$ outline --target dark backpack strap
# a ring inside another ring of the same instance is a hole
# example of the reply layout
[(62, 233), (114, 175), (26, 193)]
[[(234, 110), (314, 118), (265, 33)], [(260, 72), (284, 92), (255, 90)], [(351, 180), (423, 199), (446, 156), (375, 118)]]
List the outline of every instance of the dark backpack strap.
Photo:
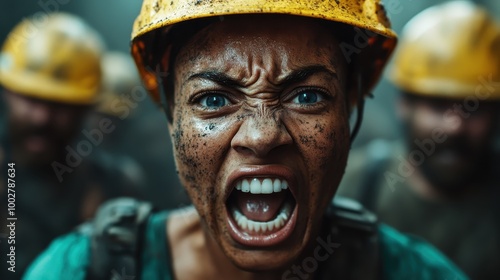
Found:
[(380, 259), (378, 231), (378, 223), (376, 215), (367, 210), (359, 202), (346, 198), (337, 196), (328, 209), (326, 215), (326, 231), (323, 235), (325, 241), (319, 243), (328, 244), (337, 244), (336, 248), (326, 262), (320, 268), (320, 280), (332, 279), (355, 280), (359, 279), (370, 280), (381, 279), (382, 267)]
[(141, 255), (143, 238), (146, 225), (148, 218), (153, 211), (152, 205), (149, 203), (130, 198), (117, 198), (104, 203), (99, 209), (94, 220), (79, 227), (79, 232), (91, 236), (91, 255), (90, 264), (87, 270), (86, 280), (107, 280), (130, 279), (140, 279), (141, 265)]

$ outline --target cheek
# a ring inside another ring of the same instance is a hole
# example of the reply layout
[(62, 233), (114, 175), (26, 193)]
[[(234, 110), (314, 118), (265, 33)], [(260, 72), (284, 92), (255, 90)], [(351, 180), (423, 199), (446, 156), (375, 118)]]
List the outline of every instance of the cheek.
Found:
[(492, 119), (487, 117), (471, 117), (467, 123), (467, 133), (473, 142), (477, 143), (479, 145), (483, 145), (484, 143), (489, 141), (492, 134), (492, 130), (493, 124)]
[(217, 181), (220, 176), (219, 172), (222, 160), (230, 141), (222, 125), (218, 122), (211, 120), (202, 120), (194, 117), (189, 108), (178, 105), (174, 111), (174, 117), (171, 135), (174, 146), (174, 151), (175, 159), (181, 182), (187, 190), (195, 204), (214, 202), (218, 196), (216, 186)]
[(421, 136), (423, 137), (429, 135), (435, 128), (443, 126), (442, 119), (443, 119), (442, 115), (430, 109), (420, 108), (421, 109), (416, 109), (414, 114), (410, 121), (412, 127), (416, 136)]
[(306, 196), (309, 201), (309, 212), (313, 216), (323, 211), (329, 203), (336, 191), (342, 177), (346, 165), (349, 148), (349, 124), (347, 118), (347, 112), (345, 112), (346, 117), (335, 114), (327, 118), (319, 118), (306, 122), (298, 144), (303, 153), (305, 167), (309, 178), (304, 178), (310, 187)]
[[(9, 118), (12, 120), (22, 120), (27, 118), (32, 111), (29, 103), (19, 99), (13, 100), (9, 99), (7, 99), (7, 106), (9, 109)], [(12, 99), (16, 98), (12, 97)]]
[(330, 113), (324, 116), (307, 120), (299, 121), (302, 133), (298, 134), (298, 144), (305, 158), (305, 163), (309, 170), (310, 177), (309, 180), (324, 185), (326, 181), (334, 182), (337, 180), (332, 180), (332, 175), (340, 178), (344, 168), (349, 148), (349, 126), (347, 118), (347, 113), (344, 109), (342, 114), (336, 114)]

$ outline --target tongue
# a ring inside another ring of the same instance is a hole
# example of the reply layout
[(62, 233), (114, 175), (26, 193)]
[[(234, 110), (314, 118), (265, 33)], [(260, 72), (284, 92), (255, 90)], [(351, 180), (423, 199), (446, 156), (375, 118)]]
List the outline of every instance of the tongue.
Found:
[(286, 197), (286, 192), (282, 192), (278, 193), (268, 194), (255, 194), (239, 192), (236, 195), (236, 204), (244, 216), (251, 220), (256, 221), (264, 222), (272, 220), (276, 217)]

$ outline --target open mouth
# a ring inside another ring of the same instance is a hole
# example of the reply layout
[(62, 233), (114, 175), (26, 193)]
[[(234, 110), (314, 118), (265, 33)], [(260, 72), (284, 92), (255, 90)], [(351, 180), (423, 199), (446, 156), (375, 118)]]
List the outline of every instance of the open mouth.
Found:
[(289, 181), (283, 177), (265, 175), (263, 176), (257, 176), (241, 177), (234, 181), (232, 190), (226, 202), (227, 214), (230, 234), (234, 240), (241, 244), (251, 246), (270, 246), (275, 245), (287, 239), (292, 233), (295, 226), (296, 220), (297, 205), (296, 200), (289, 187)]

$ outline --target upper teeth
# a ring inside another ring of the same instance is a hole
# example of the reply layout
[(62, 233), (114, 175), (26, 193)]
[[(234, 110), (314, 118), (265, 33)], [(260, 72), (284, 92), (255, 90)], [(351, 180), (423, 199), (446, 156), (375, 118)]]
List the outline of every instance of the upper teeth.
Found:
[(286, 180), (275, 179), (267, 178), (255, 178), (251, 179), (244, 179), (237, 182), (236, 189), (245, 192), (249, 192), (253, 194), (268, 194), (280, 192), (288, 188), (288, 184)]

